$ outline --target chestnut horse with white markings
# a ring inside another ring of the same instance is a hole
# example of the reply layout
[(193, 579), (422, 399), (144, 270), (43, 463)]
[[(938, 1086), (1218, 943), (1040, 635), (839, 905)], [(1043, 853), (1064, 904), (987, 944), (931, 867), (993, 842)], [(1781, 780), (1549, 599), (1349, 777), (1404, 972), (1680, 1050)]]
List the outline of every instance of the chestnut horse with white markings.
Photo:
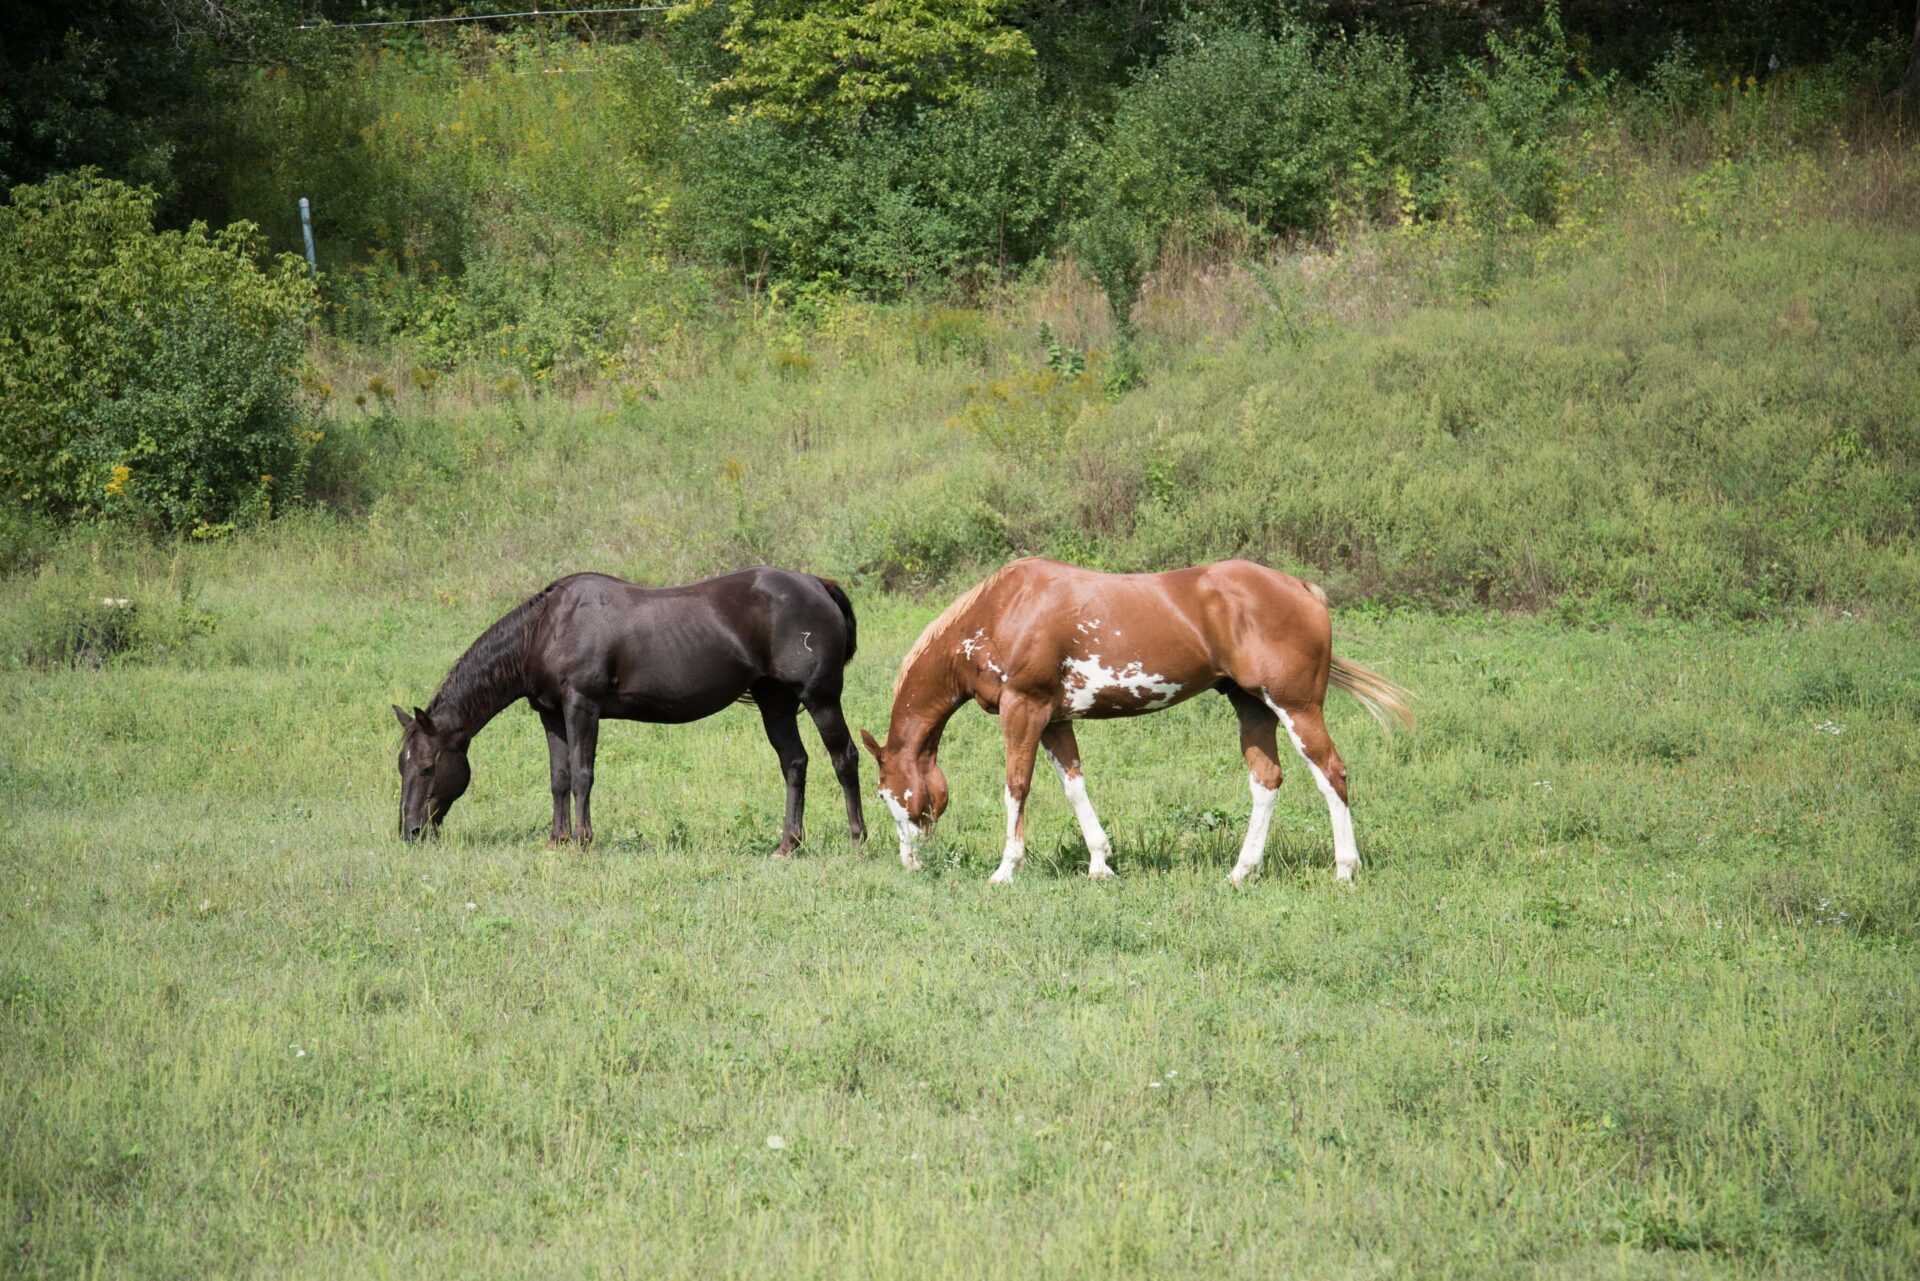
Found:
[(1237, 712), (1253, 802), (1251, 821), (1230, 881), (1238, 887), (1260, 864), (1281, 778), (1276, 731), (1283, 725), (1327, 802), (1332, 822), (1337, 878), (1349, 881), (1360, 864), (1348, 806), (1348, 773), (1328, 734), (1322, 710), (1329, 684), (1353, 695), (1385, 725), (1388, 714), (1412, 725), (1406, 691), (1370, 670), (1332, 655), (1331, 624), (1323, 592), (1315, 585), (1251, 562), (1239, 560), (1157, 574), (1109, 575), (1040, 558), (1011, 563), (960, 597), (926, 629), (902, 663), (884, 747), (863, 729), (861, 737), (880, 764), (879, 793), (895, 819), (903, 866), (918, 868), (915, 850), (948, 804), (948, 787), (935, 758), (946, 723), (969, 699), (1001, 718), (1006, 748), (1006, 844), (992, 882), (1010, 882), (1025, 853), (1025, 809), (1038, 747), (1045, 749), (1080, 824), (1090, 853), (1089, 877), (1109, 878), (1111, 846), (1088, 797), (1072, 721), (1133, 716), (1168, 708), (1211, 688), (1225, 694)]

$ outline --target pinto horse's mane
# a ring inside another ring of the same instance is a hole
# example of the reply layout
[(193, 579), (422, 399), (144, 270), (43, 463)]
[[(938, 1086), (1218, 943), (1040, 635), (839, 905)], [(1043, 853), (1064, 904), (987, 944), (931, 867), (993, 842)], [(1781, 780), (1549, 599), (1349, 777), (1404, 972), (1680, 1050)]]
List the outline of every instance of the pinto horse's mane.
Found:
[(897, 697), (915, 663), (935, 640), (939, 638), (958, 617), (975, 602), (985, 589), (1019, 562), (1014, 562), (992, 574), (961, 595), (927, 626), (903, 658), (894, 683), (893, 693)]
[(464, 723), (474, 703), (496, 703), (503, 686), (524, 679), (524, 662), (528, 639), (547, 599), (565, 579), (554, 581), (495, 621), (472, 643), (451, 668), (427, 707), (430, 714), (452, 711), (456, 723)]

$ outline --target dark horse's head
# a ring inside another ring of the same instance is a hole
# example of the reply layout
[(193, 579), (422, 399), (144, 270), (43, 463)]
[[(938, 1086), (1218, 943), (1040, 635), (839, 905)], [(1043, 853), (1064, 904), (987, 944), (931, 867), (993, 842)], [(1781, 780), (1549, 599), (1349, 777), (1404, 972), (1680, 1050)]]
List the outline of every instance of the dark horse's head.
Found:
[(426, 711), (416, 708), (411, 716), (396, 706), (392, 708), (404, 732), (398, 765), (401, 779), (400, 835), (411, 842), (431, 829), (435, 832), (455, 801), (465, 792), (471, 779), (467, 756), (468, 737), (435, 725)]

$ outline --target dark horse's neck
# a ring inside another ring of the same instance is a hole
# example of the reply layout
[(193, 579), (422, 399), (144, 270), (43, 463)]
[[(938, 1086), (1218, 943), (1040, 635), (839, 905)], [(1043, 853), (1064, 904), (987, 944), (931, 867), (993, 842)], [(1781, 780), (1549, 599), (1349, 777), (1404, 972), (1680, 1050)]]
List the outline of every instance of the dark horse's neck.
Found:
[(526, 694), (526, 652), (546, 601), (557, 583), (549, 585), (491, 625), (467, 649), (446, 676), (427, 709), (434, 724), (444, 732), (451, 730), (463, 739), (471, 739), (495, 716)]

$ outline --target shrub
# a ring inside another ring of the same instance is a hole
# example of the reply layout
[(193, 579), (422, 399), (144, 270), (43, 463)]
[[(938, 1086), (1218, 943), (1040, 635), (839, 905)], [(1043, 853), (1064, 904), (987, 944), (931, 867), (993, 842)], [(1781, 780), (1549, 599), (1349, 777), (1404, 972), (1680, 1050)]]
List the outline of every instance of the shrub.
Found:
[(1074, 228), (1076, 254), (1106, 291), (1116, 318), (1125, 324), (1144, 278), (1174, 223), (1199, 224), (1214, 210), (1228, 210), (1235, 219), (1265, 233), (1311, 229), (1323, 223), (1337, 194), (1365, 209), (1391, 205), (1395, 213), (1417, 194), (1429, 205), (1440, 147), (1416, 87), (1404, 46), (1373, 35), (1319, 40), (1303, 26), (1288, 25), (1278, 33), (1203, 15), (1180, 24), (1169, 36), (1169, 51), (1122, 92), (1107, 139), (1092, 166), (1087, 214)]
[(1555, 6), (1549, 5), (1539, 30), (1522, 32), (1509, 40), (1490, 34), (1486, 61), (1464, 63), (1463, 96), (1456, 108), (1460, 149), (1457, 162), (1461, 198), (1472, 221), (1489, 230), (1551, 223), (1558, 210), (1565, 169), (1560, 147), (1565, 123), (1572, 107), (1574, 86), (1568, 71), (1571, 59)]
[(59, 517), (141, 512), (172, 528), (229, 520), (266, 509), (296, 481), (306, 446), (295, 374), (313, 290), (298, 260), (284, 258), (265, 271), (255, 265), (259, 244), (251, 223), (211, 233), (200, 223), (182, 232), (155, 233), (151, 224), (155, 194), (86, 173), (13, 189), (11, 204), (0, 208), (0, 484), (28, 507)]
[(696, 254), (753, 276), (796, 282), (832, 277), (872, 296), (892, 297), (919, 287), (940, 288), (1023, 265), (1053, 247), (1068, 183), (1065, 115), (1042, 102), (1033, 84), (994, 88), (976, 102), (922, 111), (911, 117), (799, 128), (759, 122), (710, 121), (700, 147), (705, 161), (690, 177), (694, 207), (689, 223)]

